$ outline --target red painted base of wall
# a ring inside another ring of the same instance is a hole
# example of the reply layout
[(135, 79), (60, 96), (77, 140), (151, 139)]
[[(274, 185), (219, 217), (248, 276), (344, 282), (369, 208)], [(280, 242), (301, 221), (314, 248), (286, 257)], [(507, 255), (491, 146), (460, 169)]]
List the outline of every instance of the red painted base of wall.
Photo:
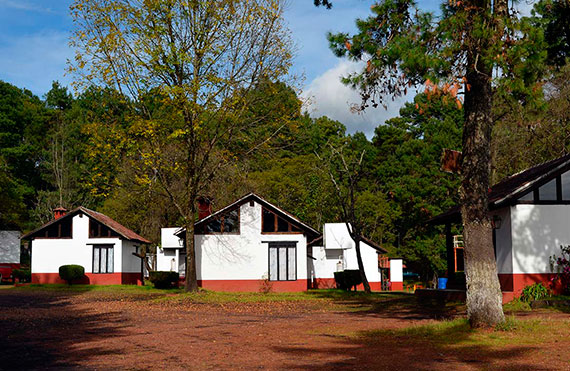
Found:
[[(556, 294), (562, 294), (562, 288), (559, 282), (553, 282), (553, 279), (556, 278), (556, 274), (550, 273), (545, 273), (543, 274), (499, 274), (499, 281), (501, 286), (501, 290), (505, 293), (512, 293), (512, 297), (518, 297), (525, 287), (539, 282), (550, 289)], [(509, 298), (511, 295), (507, 295)]]
[(390, 291), (400, 291), (404, 289), (403, 284), (403, 282), (391, 282), (390, 289)]
[[(198, 286), (208, 290), (231, 292), (257, 292), (262, 291), (266, 283), (264, 280), (198, 280)], [(271, 291), (274, 292), (294, 292), (307, 291), (308, 283), (306, 279), (301, 279), (294, 281), (270, 281)]]
[(336, 282), (334, 278), (316, 278), (318, 279), (314, 279), (309, 288), (312, 289), (335, 289), (336, 287)]
[[(313, 281), (309, 288), (312, 289), (336, 289), (336, 282), (334, 278), (318, 278)], [(370, 287), (372, 291), (381, 291), (381, 282), (369, 282)], [(363, 284), (357, 285), (357, 290), (362, 291), (364, 290)]]
[[(118, 273), (100, 274), (86, 273), (82, 279), (73, 283), (78, 284), (110, 285), (122, 284), (139, 284), (141, 275), (140, 273)], [(58, 273), (32, 273), (32, 284), (65, 284), (67, 283), (60, 278)]]

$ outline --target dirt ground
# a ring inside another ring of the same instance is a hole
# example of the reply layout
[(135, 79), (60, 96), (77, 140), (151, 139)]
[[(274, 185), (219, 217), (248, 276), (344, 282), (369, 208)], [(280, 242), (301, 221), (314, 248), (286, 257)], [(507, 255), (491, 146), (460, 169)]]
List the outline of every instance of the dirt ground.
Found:
[[(367, 307), (357, 301), (340, 301), (332, 299), (249, 303), (202, 303), (154, 293), (133, 294), (98, 292), (75, 292), (55, 290), (3, 289), (0, 294), (0, 369), (169, 369), (302, 369), (323, 370), (346, 369), (405, 370), (460, 369), (551, 370), (570, 369), (570, 322), (566, 313), (541, 313), (540, 318), (547, 321), (555, 321), (557, 328), (568, 328), (551, 336), (542, 336), (531, 344), (515, 341), (497, 346), (462, 338), (461, 348), (433, 343), (430, 339), (393, 335), (382, 330), (396, 330), (416, 325), (433, 323), (436, 318), (463, 315), (454, 309), (436, 310), (416, 305), (412, 296), (395, 295), (384, 302)], [(379, 330), (376, 336), (370, 336), (370, 330)]]

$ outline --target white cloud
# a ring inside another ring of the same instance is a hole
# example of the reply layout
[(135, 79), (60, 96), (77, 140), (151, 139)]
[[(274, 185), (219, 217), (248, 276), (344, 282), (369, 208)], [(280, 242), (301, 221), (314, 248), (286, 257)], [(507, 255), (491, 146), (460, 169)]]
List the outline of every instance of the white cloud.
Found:
[(66, 60), (72, 56), (72, 51), (68, 45), (68, 34), (63, 32), (55, 32), (51, 31), (19, 36), (0, 37), (0, 74), (0, 79), (13, 84), (21, 88), (27, 88), (37, 95), (41, 96), (49, 91), (52, 81), (58, 80), (64, 85), (68, 85), (70, 78), (65, 75)]
[(0, 0), (0, 7), (18, 10), (37, 12), (46, 13), (51, 13), (54, 11), (50, 8), (46, 8), (38, 5), (23, 1)]
[(362, 68), (362, 64), (346, 61), (340, 61), (336, 66), (326, 71), (312, 81), (303, 90), (302, 96), (307, 100), (307, 110), (312, 117), (326, 116), (339, 121), (345, 125), (349, 133), (360, 131), (365, 133), (368, 138), (372, 137), (377, 126), (384, 123), (388, 119), (397, 116), (400, 109), (406, 101), (410, 101), (416, 92), (409, 92), (407, 96), (397, 98), (393, 101), (388, 97), (387, 110), (382, 107), (376, 108), (369, 107), (362, 113), (352, 113), (350, 109), (351, 105), (360, 103), (361, 99), (358, 92), (345, 85), (340, 81), (341, 77)]

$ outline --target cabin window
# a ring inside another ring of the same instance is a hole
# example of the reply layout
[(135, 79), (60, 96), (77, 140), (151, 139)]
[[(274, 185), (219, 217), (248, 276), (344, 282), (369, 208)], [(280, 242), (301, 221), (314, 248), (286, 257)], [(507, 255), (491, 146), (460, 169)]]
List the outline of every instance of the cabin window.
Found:
[(562, 191), (561, 189), (562, 196), (562, 200), (569, 201), (570, 201), (570, 171), (566, 172), (561, 175), (561, 185)]
[(265, 208), (262, 208), (262, 233), (302, 233), (301, 229), (282, 218), (273, 212)]
[(239, 216), (239, 208), (228, 212), (223, 215), (216, 217), (205, 225), (197, 228), (196, 233), (199, 234), (211, 234), (220, 233), (235, 234), (239, 234), (240, 221)]
[(89, 221), (89, 238), (116, 238), (121, 237), (117, 233), (108, 227), (101, 223), (95, 220), (90, 218)]
[(534, 199), (534, 195), (532, 191), (519, 198), (519, 200), (524, 201), (533, 201)]
[(544, 201), (556, 201), (557, 199), (556, 183), (556, 179), (552, 179), (552, 180), (543, 185), (539, 188), (539, 200)]
[(293, 281), (297, 279), (296, 262), (296, 242), (276, 242), (272, 243), (269, 243), (269, 277), (270, 281)]
[(72, 223), (73, 217), (66, 217), (68, 218), (63, 218), (52, 224), (39, 233), (38, 238), (72, 238)]
[(113, 245), (93, 245), (93, 273), (113, 273), (114, 257), (114, 250)]

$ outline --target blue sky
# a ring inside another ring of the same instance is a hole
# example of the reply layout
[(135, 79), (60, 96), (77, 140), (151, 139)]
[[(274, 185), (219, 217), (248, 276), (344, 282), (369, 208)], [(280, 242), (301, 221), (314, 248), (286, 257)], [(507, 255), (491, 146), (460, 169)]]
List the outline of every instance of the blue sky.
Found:
[[(307, 99), (307, 110), (314, 116), (326, 115), (342, 122), (348, 127), (349, 132), (362, 131), (371, 136), (375, 127), (397, 114), (399, 108), (408, 98), (397, 100), (385, 110), (381, 108), (359, 115), (350, 113), (349, 104), (358, 102), (358, 94), (339, 83), (340, 76), (357, 68), (354, 63), (336, 58), (329, 50), (325, 35), (327, 31), (340, 32), (353, 32), (355, 19), (369, 15), (373, 0), (333, 0), (334, 7), (330, 10), (313, 7), (313, 0), (289, 0), (289, 6), (285, 14), (297, 47), (297, 51), (292, 72), (305, 76), (300, 85), (303, 91), (302, 96)], [(72, 58), (73, 52), (68, 46), (68, 39), (73, 25), (68, 10), (71, 0), (0, 0), (0, 79), (30, 90), (41, 97), (50, 89), (52, 81), (57, 80), (67, 86), (72, 78), (65, 75), (66, 60)], [(420, 0), (423, 9), (437, 10), (439, 0)]]

